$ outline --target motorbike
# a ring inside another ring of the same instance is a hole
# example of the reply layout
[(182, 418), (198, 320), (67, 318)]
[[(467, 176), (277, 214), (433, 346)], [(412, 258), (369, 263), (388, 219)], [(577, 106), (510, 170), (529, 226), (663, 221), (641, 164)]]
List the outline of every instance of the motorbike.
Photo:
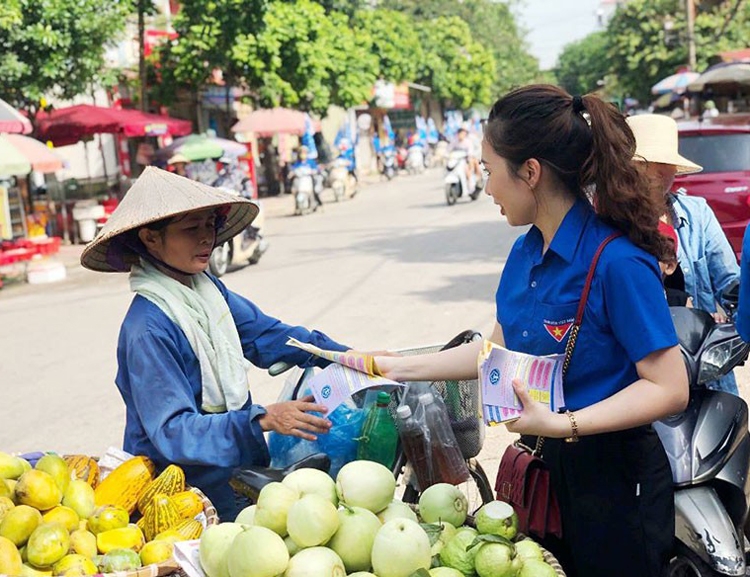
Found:
[[(212, 274), (217, 277), (223, 276), (231, 266), (245, 262), (249, 264), (257, 264), (268, 247), (268, 241), (263, 237), (262, 232), (264, 221), (264, 216), (262, 205), (257, 201), (252, 201), (259, 206), (259, 213), (246, 229), (229, 240), (214, 248), (209, 259), (209, 269)], [(220, 188), (226, 192), (237, 194), (233, 189), (222, 187)]]
[(348, 195), (351, 197), (355, 196), (357, 189), (356, 179), (351, 175), (349, 170), (350, 162), (346, 159), (339, 157), (332, 162), (327, 175), (328, 186), (332, 189), (336, 202), (345, 199)]
[(381, 152), (381, 172), (389, 181), (396, 175), (397, 165), (396, 152), (393, 147), (383, 148)]
[(318, 206), (316, 195), (320, 193), (320, 187), (315, 170), (309, 166), (305, 165), (301, 165), (292, 169), (291, 173), (292, 181), (292, 191), (295, 201), (295, 215), (304, 215), (317, 210)]
[(731, 322), (718, 323), (705, 311), (682, 307), (670, 307), (689, 378), (690, 398), (686, 411), (654, 423), (654, 427), (666, 451), (672, 470), (675, 494), (675, 550), (669, 566), (668, 577), (691, 576), (700, 577), (745, 576), (747, 567), (745, 552), (745, 526), (750, 505), (750, 437), (748, 431), (748, 407), (743, 399), (732, 394), (708, 389), (705, 384), (728, 373), (747, 359), (750, 346), (741, 340), (731, 319), (736, 308), (738, 289), (736, 285), (726, 290), (724, 307)]
[(409, 174), (420, 174), (424, 172), (425, 166), (425, 155), (423, 146), (420, 144), (412, 144), (408, 149), (405, 163), (406, 169)]
[(473, 174), (467, 175), (468, 152), (459, 149), (450, 152), (446, 161), (446, 173), (444, 179), (445, 191), (447, 203), (450, 206), (455, 204), (458, 198), (468, 194), (472, 201), (477, 199), (481, 193), (481, 189), (478, 185), (476, 177)]

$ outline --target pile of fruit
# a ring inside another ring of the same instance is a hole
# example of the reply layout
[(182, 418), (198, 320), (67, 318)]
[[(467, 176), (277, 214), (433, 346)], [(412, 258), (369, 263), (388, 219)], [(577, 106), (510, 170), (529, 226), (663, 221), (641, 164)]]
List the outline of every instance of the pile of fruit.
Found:
[(517, 533), (517, 517), (511, 506), (498, 500), (486, 505), (476, 515), (476, 528), (466, 526), (468, 503), (463, 493), (451, 484), (437, 484), (424, 491), (419, 501), (419, 515), (408, 505), (394, 499), (395, 483), (393, 475), (386, 467), (372, 461), (354, 461), (344, 466), (334, 480), (320, 470), (304, 469), (293, 472), (282, 481), (268, 484), (261, 490), (257, 504), (244, 509), (233, 523), (222, 523), (207, 528), (200, 539), (199, 554), (201, 566), (208, 577), (399, 577), (409, 577), (423, 572), (425, 577), (556, 577), (556, 570), (545, 562), (541, 548), (530, 539), (522, 539)]
[(0, 574), (30, 577), (61, 575), (71, 577), (118, 571), (131, 571), (146, 565), (165, 562), (172, 557), (174, 542), (198, 538), (204, 526), (193, 518), (203, 510), (202, 498), (196, 493), (186, 489), (183, 470), (172, 464), (154, 479), (154, 464), (145, 457), (135, 457), (123, 463), (101, 480), (97, 461), (87, 456), (73, 455), (62, 457), (50, 452), (40, 457), (33, 467), (28, 460), (0, 452)]

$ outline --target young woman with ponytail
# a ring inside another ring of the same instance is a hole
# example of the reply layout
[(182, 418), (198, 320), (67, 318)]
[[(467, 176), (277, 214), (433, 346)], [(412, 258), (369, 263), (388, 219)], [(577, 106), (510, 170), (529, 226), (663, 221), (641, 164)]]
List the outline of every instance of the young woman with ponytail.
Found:
[[(620, 111), (594, 95), (572, 96), (552, 85), (531, 85), (514, 90), (496, 102), (485, 125), (482, 162), (487, 175), (486, 191), (512, 226), (533, 225), (516, 242), (507, 259), (496, 295), (497, 312), (492, 341), (513, 350), (537, 355), (562, 354), (592, 259), (603, 240), (617, 232), (623, 233), (605, 246), (595, 271), (578, 338), (564, 382), (566, 413), (554, 413), (532, 401), (523, 382), (514, 381), (515, 392), (525, 407), (521, 418), (506, 425), (510, 432), (545, 437), (544, 454), (560, 502), (563, 525), (563, 539), (543, 543), (558, 557), (570, 577), (657, 577), (664, 574), (670, 558), (674, 532), (672, 477), (666, 455), (650, 423), (685, 409), (688, 398), (687, 378), (662, 286), (658, 263), (675, 260), (674, 245), (658, 231), (658, 208), (642, 167), (631, 161), (636, 147), (633, 135)], [(477, 378), (477, 343), (448, 351), (413, 357), (376, 357), (377, 365), (386, 376), (399, 381)]]

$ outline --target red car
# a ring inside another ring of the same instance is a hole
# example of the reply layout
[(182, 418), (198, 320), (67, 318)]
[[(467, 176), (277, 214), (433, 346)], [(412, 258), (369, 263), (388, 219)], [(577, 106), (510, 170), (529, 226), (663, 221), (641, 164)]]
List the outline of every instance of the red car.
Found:
[(750, 127), (750, 114), (727, 114), (701, 121), (678, 122), (680, 154), (703, 167), (703, 172), (675, 178), (674, 190), (684, 188), (687, 194), (704, 197), (713, 210), (739, 261), (744, 233), (750, 219)]

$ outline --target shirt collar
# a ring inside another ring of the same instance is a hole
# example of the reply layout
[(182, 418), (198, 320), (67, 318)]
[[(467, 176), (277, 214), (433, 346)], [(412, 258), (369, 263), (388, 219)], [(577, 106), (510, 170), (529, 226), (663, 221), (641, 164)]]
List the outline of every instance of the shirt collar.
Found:
[[(587, 199), (577, 198), (574, 204), (565, 215), (550, 245), (549, 249), (569, 263), (573, 261), (574, 254), (589, 217), (593, 214), (593, 208)], [(540, 259), (543, 243), (543, 238), (541, 232), (536, 226), (532, 226), (526, 235), (523, 245), (526, 252)]]
[(678, 194), (673, 193), (669, 195), (671, 209), (674, 211), (673, 217), (675, 228), (681, 228), (682, 226), (690, 224), (690, 214), (685, 210)]

